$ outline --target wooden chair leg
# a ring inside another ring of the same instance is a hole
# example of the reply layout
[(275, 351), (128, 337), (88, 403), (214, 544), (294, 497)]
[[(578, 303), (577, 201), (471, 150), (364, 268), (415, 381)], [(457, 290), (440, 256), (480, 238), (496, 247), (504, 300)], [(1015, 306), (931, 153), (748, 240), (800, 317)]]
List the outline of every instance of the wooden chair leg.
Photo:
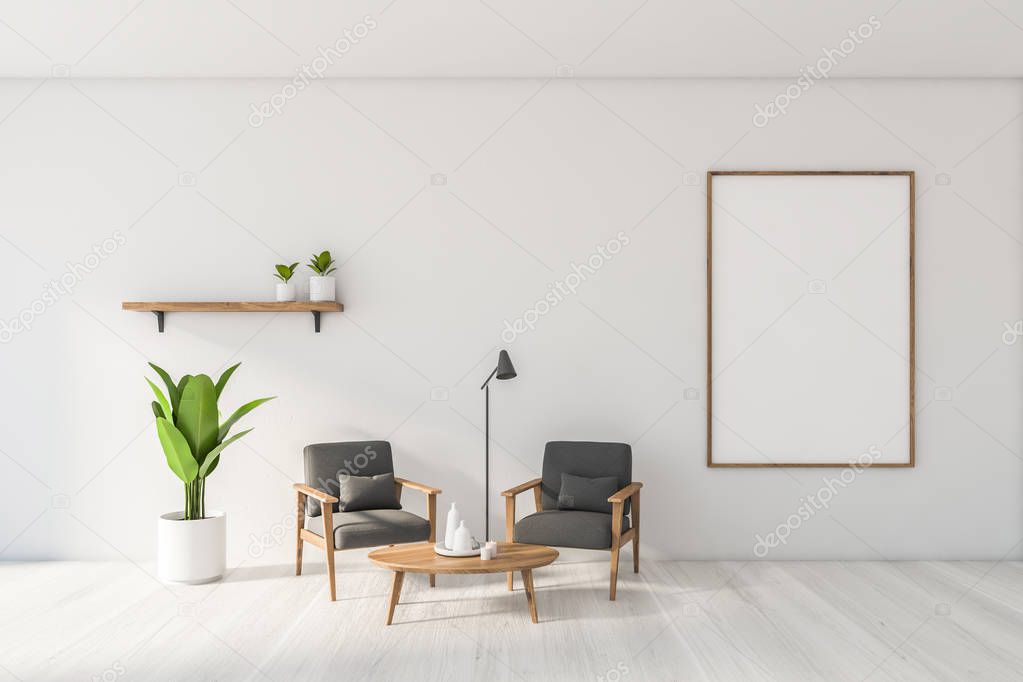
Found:
[(335, 549), (331, 546), (327, 551), (327, 569), (329, 585), (330, 597), (330, 601), (336, 601), (336, 590), (334, 560)]
[[(436, 544), (437, 522), (437, 494), (427, 494), (428, 517), (430, 528), (429, 541), (431, 545)], [(436, 586), (436, 574), (429, 574), (429, 584), (431, 588)]]
[(632, 519), (634, 526), (634, 534), (632, 542), (634, 573), (639, 573), (640, 555), (639, 543), (640, 539), (640, 494), (638, 490), (632, 497)]
[(610, 600), (613, 601), (616, 599), (616, 592), (618, 572), (620, 548), (616, 546), (611, 548), (610, 588)]
[[(506, 536), (505, 541), (512, 544), (514, 536), (515, 512), (515, 498), (513, 497), (506, 497)], [(507, 572), (507, 587), (508, 591), (513, 591), (514, 587), (514, 572)]]
[(327, 572), (329, 584), (330, 598), (331, 601), (336, 601), (336, 586), (335, 581), (334, 558), (335, 551), (331, 504), (323, 504), (324, 533), (324, 545), (327, 561)]
[(302, 572), (302, 567), (303, 549), (304, 543), (301, 535), (305, 520), (305, 514), (306, 496), (300, 492), (297, 495), (296, 522), (296, 558), (295, 575), (300, 576)]
[(616, 600), (616, 592), (621, 541), (622, 524), (623, 516), (623, 503), (618, 502), (613, 504), (612, 515), (612, 535), (611, 558), (610, 587), (610, 601)]

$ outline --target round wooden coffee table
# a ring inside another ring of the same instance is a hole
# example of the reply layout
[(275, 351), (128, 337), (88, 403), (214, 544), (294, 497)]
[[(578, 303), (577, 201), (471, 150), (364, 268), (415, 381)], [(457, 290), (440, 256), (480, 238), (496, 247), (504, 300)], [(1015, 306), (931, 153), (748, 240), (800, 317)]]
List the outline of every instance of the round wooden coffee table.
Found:
[(521, 571), (531, 617), (533, 624), (538, 621), (532, 574), (532, 569), (551, 564), (559, 555), (558, 551), (545, 546), (513, 543), (498, 543), (498, 556), (492, 560), (484, 561), (477, 557), (460, 558), (446, 557), (436, 554), (432, 543), (417, 543), (390, 546), (370, 552), (368, 558), (377, 565), (395, 572), (386, 620), (387, 625), (391, 624), (395, 607), (399, 600), (405, 573), (442, 574), (482, 574)]

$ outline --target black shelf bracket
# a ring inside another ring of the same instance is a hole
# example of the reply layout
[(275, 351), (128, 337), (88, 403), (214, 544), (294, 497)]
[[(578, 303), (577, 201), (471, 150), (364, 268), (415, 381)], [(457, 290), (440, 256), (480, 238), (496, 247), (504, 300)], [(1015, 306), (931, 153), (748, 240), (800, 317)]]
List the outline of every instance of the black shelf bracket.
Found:
[[(166, 310), (160, 310), (132, 308), (127, 309), (147, 310), (156, 316), (158, 333), (165, 333), (165, 318)], [(326, 311), (316, 310), (311, 310), (314, 323), (314, 333), (320, 333), (321, 329), (321, 313)], [(182, 311), (189, 312), (217, 312), (217, 309), (203, 308), (197, 308), (193, 310), (187, 308)], [(229, 309), (227, 312), (248, 311), (245, 309)], [(273, 308), (264, 311), (260, 310), (254, 312), (275, 312)], [(333, 312), (333, 310), (328, 310), (325, 312)]]

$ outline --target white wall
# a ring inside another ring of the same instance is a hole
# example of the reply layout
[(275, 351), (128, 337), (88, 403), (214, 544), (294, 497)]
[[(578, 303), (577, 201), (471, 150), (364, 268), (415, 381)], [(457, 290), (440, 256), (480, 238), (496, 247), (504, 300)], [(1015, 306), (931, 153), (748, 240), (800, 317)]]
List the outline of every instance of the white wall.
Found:
[[(256, 431), (229, 451), (209, 484), (209, 505), (230, 513), (230, 563), (245, 559), (250, 534), (265, 533), (291, 514), (304, 443), (386, 437), (394, 443), (399, 474), (443, 487), (442, 507), (456, 499), (480, 524), (482, 381), (496, 360), (504, 320), (518, 317), (599, 246), (624, 230), (631, 243), (509, 347), (520, 377), (493, 386), (494, 491), (538, 475), (544, 442), (550, 439), (622, 440), (634, 444), (636, 477), (644, 482), (644, 541), (650, 557), (751, 558), (755, 534), (771, 532), (835, 471), (708, 470), (705, 465), (704, 174), (708, 168), (901, 168), (917, 170), (919, 425), (916, 469), (867, 472), (772, 554), (772, 558), (1001, 558), (1023, 536), (1023, 435), (1020, 428), (1022, 343), (1003, 344), (1003, 323), (1023, 316), (1021, 86), (1017, 81), (836, 81), (816, 86), (763, 129), (750, 124), (754, 106), (780, 93), (789, 81), (567, 80), (331, 81), (302, 92), (259, 129), (247, 125), (250, 107), (277, 92), (283, 82), (270, 80), (0, 81), (0, 203), (2, 214), (0, 319), (9, 321), (41, 295), (44, 285), (113, 234), (126, 242), (0, 350), (4, 389), (0, 427), (0, 558), (153, 556), (155, 516), (180, 505), (180, 486), (165, 466), (151, 423), (145, 361), (153, 360), (176, 372), (215, 372), (238, 359), (245, 362), (225, 395), (228, 406), (269, 393), (280, 397), (248, 419)], [(317, 336), (307, 315), (169, 315), (163, 336), (149, 314), (121, 312), (122, 299), (266, 299), (272, 295), (271, 265), (329, 247), (339, 258), (339, 293), (347, 312), (326, 317)], [(261, 560), (290, 558), (289, 539)], [(937, 387), (951, 387), (952, 400), (933, 401)], [(195, 173), (195, 187), (178, 185), (181, 173)], [(430, 400), (436, 387), (449, 389), (449, 400)], [(502, 510), (495, 495), (493, 523), (502, 528)], [(700, 400), (684, 400), (686, 388), (697, 388)]]
[(369, 16), (377, 23), (368, 38), (327, 69), (335, 77), (550, 77), (558, 67), (570, 67), (578, 77), (791, 76), (874, 17), (880, 30), (834, 70), (846, 77), (1023, 76), (1023, 6), (1013, 0), (868, 0), (822, 2), (818, 0), (621, 0), (617, 2), (518, 0), (350, 0), (330, 3), (288, 0), (106, 0), (102, 2), (50, 0), (0, 0), (0, 75), (38, 77), (67, 72), (80, 77), (168, 77), (289, 76)]

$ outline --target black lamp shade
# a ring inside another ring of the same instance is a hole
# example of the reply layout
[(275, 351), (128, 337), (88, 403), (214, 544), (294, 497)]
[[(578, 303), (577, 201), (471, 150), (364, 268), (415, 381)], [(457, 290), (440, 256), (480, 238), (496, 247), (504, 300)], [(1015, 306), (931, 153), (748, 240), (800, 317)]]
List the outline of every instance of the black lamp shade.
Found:
[(496, 373), (496, 378), (499, 380), (506, 380), (515, 378), (517, 375), (508, 353), (506, 350), (500, 350), (499, 357)]

